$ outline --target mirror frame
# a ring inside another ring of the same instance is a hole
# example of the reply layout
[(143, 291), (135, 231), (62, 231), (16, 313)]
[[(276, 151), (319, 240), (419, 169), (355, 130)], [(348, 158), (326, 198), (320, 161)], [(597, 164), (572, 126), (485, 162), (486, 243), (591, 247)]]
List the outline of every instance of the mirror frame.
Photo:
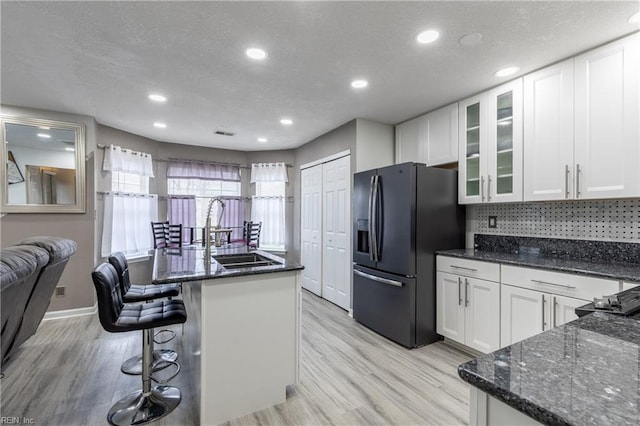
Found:
[[(86, 187), (85, 164), (85, 126), (82, 124), (35, 118), (17, 117), (6, 115), (0, 115), (1, 132), (3, 144), (0, 154), (0, 188), (2, 192), (0, 208), (0, 213), (86, 213)], [(76, 200), (75, 204), (10, 204), (8, 198), (8, 187), (7, 166), (8, 158), (6, 136), (6, 124), (11, 124), (37, 126), (47, 126), (53, 128), (74, 131), (76, 136), (75, 148), (76, 181), (75, 186)]]

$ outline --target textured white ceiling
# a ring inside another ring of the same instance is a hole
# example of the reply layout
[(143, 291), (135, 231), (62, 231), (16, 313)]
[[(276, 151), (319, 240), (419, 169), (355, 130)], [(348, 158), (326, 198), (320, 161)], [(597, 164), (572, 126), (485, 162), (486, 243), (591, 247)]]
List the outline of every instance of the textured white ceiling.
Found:
[[(639, 29), (626, 20), (639, 9), (638, 1), (486, 2), (482, 1), (354, 2), (5, 2), (1, 2), (1, 100), (4, 104), (91, 115), (100, 123), (161, 141), (244, 150), (294, 148), (352, 119), (363, 118), (394, 124), (506, 81), (492, 76), (497, 69), (518, 64), (523, 74)], [(415, 34), (430, 27), (441, 31), (441, 38), (433, 45), (416, 45)], [(264, 47), (269, 56), (265, 62), (250, 61), (243, 52), (250, 46)], [(459, 37), (472, 32), (483, 33), (482, 43), (472, 48), (459, 45)], [(161, 92), (170, 99), (164, 105), (147, 101), (149, 92)], [(357, 92), (348, 85), (354, 78), (366, 78), (371, 85)], [(219, 125), (235, 133), (233, 137), (213, 135)], [(278, 121), (286, 115), (294, 120), (293, 126), (283, 127)], [(168, 123), (164, 130), (152, 127), (154, 120)], [(258, 144), (257, 137), (268, 137), (269, 143)]]

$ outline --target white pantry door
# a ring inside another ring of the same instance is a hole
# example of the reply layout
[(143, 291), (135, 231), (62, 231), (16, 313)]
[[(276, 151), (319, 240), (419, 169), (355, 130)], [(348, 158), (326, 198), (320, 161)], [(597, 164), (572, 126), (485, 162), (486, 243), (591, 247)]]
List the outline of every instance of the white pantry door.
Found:
[(350, 308), (351, 296), (351, 251), (350, 247), (351, 239), (351, 179), (350, 156), (346, 156), (323, 164), (323, 232), (322, 287), (322, 297), (347, 310)]
[(302, 193), (301, 226), (301, 263), (305, 268), (302, 272), (302, 287), (310, 291), (319, 296), (321, 295), (322, 271), (322, 246), (321, 242), (322, 234), (322, 177), (323, 167), (321, 164), (301, 171)]

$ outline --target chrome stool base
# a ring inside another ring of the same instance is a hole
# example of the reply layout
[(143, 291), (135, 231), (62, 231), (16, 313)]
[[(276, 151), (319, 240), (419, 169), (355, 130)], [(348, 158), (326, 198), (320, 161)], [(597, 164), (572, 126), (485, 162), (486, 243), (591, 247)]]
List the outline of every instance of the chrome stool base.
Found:
[[(171, 365), (171, 363), (176, 361), (178, 357), (177, 352), (167, 349), (153, 350), (153, 367), (152, 371), (159, 371)], [(121, 365), (121, 371), (126, 374), (133, 375), (142, 375), (142, 354), (128, 359)]]
[(178, 388), (170, 386), (155, 386), (146, 394), (140, 390), (132, 393), (126, 396), (115, 404), (110, 410), (107, 416), (108, 424), (122, 426), (139, 425), (148, 423), (159, 419), (169, 414), (177, 407), (181, 400), (181, 393)]

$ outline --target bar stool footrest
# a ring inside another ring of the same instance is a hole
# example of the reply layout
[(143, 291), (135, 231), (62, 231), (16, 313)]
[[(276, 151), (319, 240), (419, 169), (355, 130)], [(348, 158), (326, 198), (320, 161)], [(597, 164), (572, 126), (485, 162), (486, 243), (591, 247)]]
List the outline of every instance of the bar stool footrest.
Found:
[[(166, 349), (153, 350), (152, 372), (158, 371), (168, 367), (179, 358), (176, 351)], [(133, 375), (142, 375), (142, 354), (128, 359), (121, 365), (121, 371), (126, 374)]]
[[(174, 330), (166, 329), (165, 329), (157, 331), (154, 335), (154, 343), (158, 344), (162, 344), (167, 343), (172, 340), (176, 337), (176, 333)], [(164, 340), (158, 340), (157, 337), (158, 336), (167, 333), (168, 333), (169, 337)]]
[(156, 375), (152, 374), (150, 375), (150, 379), (159, 384), (165, 384), (167, 383), (177, 376), (181, 368), (179, 363), (175, 362), (168, 362), (164, 360), (158, 360), (152, 364), (152, 370), (154, 373), (158, 371), (153, 369), (156, 363), (166, 363), (170, 365), (175, 366), (176, 370), (173, 374), (166, 378), (161, 378)]

